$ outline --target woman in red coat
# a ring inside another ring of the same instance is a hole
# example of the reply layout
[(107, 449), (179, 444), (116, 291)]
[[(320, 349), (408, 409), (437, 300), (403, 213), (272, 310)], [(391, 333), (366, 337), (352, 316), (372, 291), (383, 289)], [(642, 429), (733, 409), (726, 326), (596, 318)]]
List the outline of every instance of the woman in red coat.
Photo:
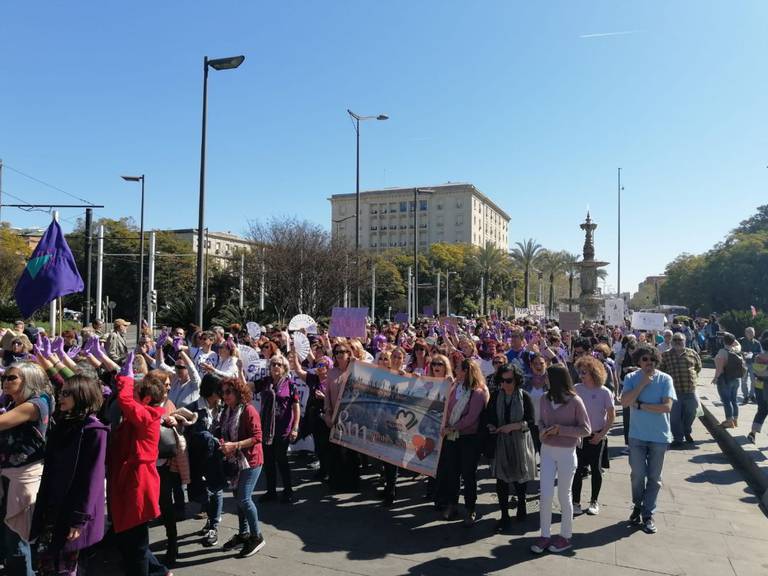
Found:
[(140, 575), (163, 576), (170, 574), (149, 549), (148, 523), (159, 515), (159, 501), (160, 481), (156, 466), (161, 418), (164, 414), (163, 403), (167, 395), (165, 382), (156, 376), (149, 375), (134, 386), (132, 366), (134, 355), (131, 351), (116, 379), (118, 394), (117, 398), (122, 414), (122, 420), (113, 433), (108, 455), (108, 494), (116, 544), (122, 555), (124, 568), (128, 576)]

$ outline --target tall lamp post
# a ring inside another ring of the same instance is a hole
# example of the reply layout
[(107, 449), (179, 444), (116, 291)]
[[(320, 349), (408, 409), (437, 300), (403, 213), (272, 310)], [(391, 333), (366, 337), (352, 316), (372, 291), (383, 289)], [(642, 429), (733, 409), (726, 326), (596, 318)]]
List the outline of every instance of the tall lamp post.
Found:
[(203, 291), (203, 232), (205, 224), (204, 212), (205, 208), (205, 177), (207, 110), (207, 88), (209, 67), (215, 70), (226, 70), (240, 67), (246, 56), (239, 56), (209, 60), (207, 55), (204, 59), (204, 73), (202, 119), (201, 155), (200, 168), (199, 197), (199, 213), (197, 233), (196, 290), (196, 297), (197, 313), (196, 322), (203, 329), (203, 312), (204, 308)]
[(446, 317), (450, 316), (450, 301), (449, 284), (451, 275), (458, 275), (458, 272), (452, 271), (446, 271)]
[(619, 166), (618, 171), (617, 195), (618, 199), (617, 206), (618, 204), (617, 233), (617, 252), (618, 250), (617, 259), (617, 294), (620, 299), (621, 297), (621, 193), (623, 189), (621, 185), (621, 169)]
[(390, 117), (386, 114), (382, 114), (365, 116), (359, 115), (347, 109), (347, 112), (352, 119), (356, 134), (356, 194), (355, 213), (356, 217), (355, 224), (355, 249), (356, 271), (356, 306), (360, 308), (361, 302), (360, 279), (360, 263), (359, 254), (360, 244), (359, 240), (360, 222), (360, 120), (386, 120)]
[(141, 322), (143, 318), (144, 272), (144, 204), (145, 178), (143, 174), (140, 176), (122, 176), (123, 180), (130, 182), (141, 182), (141, 202), (140, 225), (140, 242), (139, 289), (138, 312), (136, 342), (139, 346), (141, 333)]
[(414, 306), (414, 321), (418, 319), (419, 310), (418, 309), (418, 217), (418, 194), (431, 194), (434, 190), (423, 188), (414, 188), (414, 211), (413, 224), (414, 228), (413, 241), (414, 275), (413, 306)]

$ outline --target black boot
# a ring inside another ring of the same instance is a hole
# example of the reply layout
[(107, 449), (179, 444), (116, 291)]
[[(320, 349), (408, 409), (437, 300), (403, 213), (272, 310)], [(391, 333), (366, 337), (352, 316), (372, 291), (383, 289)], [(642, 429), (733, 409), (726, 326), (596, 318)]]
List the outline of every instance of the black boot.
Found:
[(516, 520), (519, 522), (524, 522), (527, 518), (527, 514), (526, 487), (526, 483), (515, 483), (516, 492), (517, 496), (517, 503)]

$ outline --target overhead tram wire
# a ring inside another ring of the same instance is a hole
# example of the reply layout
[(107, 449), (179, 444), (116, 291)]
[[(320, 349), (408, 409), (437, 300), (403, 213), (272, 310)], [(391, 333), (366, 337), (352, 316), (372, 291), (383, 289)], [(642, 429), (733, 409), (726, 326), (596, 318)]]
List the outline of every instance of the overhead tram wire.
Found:
[(93, 202), (86, 200), (56, 186), (19, 170), (11, 166), (6, 163), (3, 163), (3, 167), (29, 179), (52, 189), (62, 193), (81, 202), (95, 206)]

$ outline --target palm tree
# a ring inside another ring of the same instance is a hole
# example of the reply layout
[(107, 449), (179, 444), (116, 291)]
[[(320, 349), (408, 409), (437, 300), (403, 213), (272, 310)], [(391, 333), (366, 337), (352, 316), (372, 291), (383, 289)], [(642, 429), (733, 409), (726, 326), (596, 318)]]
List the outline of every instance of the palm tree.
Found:
[(580, 259), (580, 255), (572, 253), (563, 252), (565, 270), (567, 275), (569, 288), (569, 296), (568, 311), (572, 311), (573, 289), (573, 285), (575, 278), (577, 278), (580, 272), (580, 268), (577, 264)]
[(554, 315), (554, 285), (555, 277), (566, 270), (566, 266), (564, 253), (545, 250), (541, 255), (539, 259), (543, 272), (549, 273), (549, 291), (548, 316), (551, 317)]
[(529, 296), (530, 270), (536, 263), (539, 256), (544, 248), (533, 239), (524, 239), (523, 242), (516, 242), (510, 253), (511, 260), (523, 269), (524, 275), (524, 307), (529, 308)]
[(505, 252), (488, 242), (485, 246), (477, 249), (474, 255), (474, 257), (484, 279), (483, 302), (483, 310), (488, 314), (488, 297), (491, 287), (491, 280), (496, 277), (502, 270), (506, 262)]

